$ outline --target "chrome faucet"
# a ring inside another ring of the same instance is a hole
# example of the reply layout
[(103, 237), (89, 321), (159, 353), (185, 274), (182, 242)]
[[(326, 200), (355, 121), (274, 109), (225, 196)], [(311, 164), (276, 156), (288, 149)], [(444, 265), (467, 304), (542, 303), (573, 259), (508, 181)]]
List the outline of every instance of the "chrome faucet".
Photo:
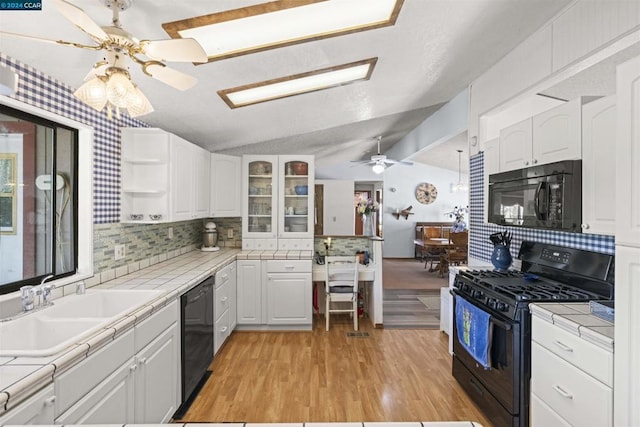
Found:
[(26, 312), (30, 311), (34, 309), (34, 299), (35, 295), (34, 286), (28, 285), (20, 288), (22, 305), (22, 312)]
[(49, 279), (55, 277), (52, 275), (48, 275), (43, 278), (40, 283), (36, 289), (36, 295), (42, 295), (42, 297), (39, 306), (44, 307), (54, 304), (51, 300), (52, 296), (51, 293), (55, 287), (53, 284), (49, 284), (45, 285), (45, 282)]

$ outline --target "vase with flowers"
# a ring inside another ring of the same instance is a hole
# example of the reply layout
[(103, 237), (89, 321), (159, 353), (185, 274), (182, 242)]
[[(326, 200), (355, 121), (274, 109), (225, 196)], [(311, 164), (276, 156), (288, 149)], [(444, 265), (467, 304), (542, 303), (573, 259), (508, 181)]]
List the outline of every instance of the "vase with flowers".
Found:
[(378, 212), (379, 206), (377, 202), (371, 199), (362, 199), (357, 205), (357, 213), (362, 216), (363, 226), (363, 235), (368, 236), (375, 236), (374, 227), (373, 213)]
[(463, 232), (467, 229), (467, 225), (464, 219), (464, 214), (468, 212), (468, 207), (461, 207), (455, 206), (453, 211), (445, 213), (451, 218), (455, 218), (451, 228), (451, 232)]

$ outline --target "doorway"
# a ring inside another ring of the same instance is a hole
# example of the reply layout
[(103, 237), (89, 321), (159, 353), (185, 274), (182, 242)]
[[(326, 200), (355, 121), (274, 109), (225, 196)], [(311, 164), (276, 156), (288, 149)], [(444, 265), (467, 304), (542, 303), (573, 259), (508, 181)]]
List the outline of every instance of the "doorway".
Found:
[(354, 193), (354, 225), (355, 235), (363, 235), (363, 223), (362, 216), (357, 211), (357, 206), (359, 202), (363, 200), (367, 200), (371, 198), (371, 191), (367, 190), (355, 190)]

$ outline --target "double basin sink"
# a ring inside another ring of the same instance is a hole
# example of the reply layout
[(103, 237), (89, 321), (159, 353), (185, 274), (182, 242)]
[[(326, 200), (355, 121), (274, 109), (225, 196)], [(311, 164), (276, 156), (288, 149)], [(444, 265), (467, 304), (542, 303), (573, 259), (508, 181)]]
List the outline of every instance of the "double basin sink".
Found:
[(36, 357), (51, 356), (74, 344), (79, 343), (119, 319), (161, 296), (165, 292), (161, 290), (110, 290), (90, 290), (82, 295), (72, 295), (55, 300), (52, 305), (5, 322), (0, 322), (0, 356), (15, 356)]

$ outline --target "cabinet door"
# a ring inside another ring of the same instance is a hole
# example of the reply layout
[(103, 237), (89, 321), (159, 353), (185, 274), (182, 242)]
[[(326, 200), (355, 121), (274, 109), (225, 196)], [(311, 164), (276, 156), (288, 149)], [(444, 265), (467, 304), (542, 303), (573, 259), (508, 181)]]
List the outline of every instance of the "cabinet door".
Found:
[(514, 124), (501, 130), (499, 140), (500, 150), (499, 157), (500, 171), (506, 171), (524, 168), (530, 166), (532, 155), (532, 119), (530, 118)]
[(229, 288), (229, 314), (230, 332), (234, 330), (236, 326), (237, 320), (237, 266), (235, 262), (230, 265), (229, 274), (229, 280), (228, 284)]
[(136, 356), (137, 368), (135, 375), (135, 423), (142, 424), (166, 424), (177, 409), (179, 395), (178, 366), (179, 338), (177, 322), (159, 336)]
[(171, 139), (171, 177), (172, 221), (192, 220), (192, 202), (193, 198), (192, 185), (193, 178), (192, 157), (193, 152), (188, 142), (172, 134)]
[(278, 183), (278, 156), (243, 156), (242, 170), (243, 180), (242, 192), (243, 196), (243, 238), (275, 239), (277, 235), (277, 205)]
[(92, 389), (89, 393), (55, 420), (55, 424), (125, 424), (134, 422), (134, 373), (137, 367), (133, 358), (122, 366), (100, 384)]
[[(290, 156), (279, 156), (279, 186), (278, 209), (278, 237), (295, 239), (304, 238), (313, 238), (314, 226), (314, 196), (315, 192), (314, 173), (314, 156)], [(281, 250), (286, 248), (278, 246)]]
[(557, 427), (571, 427), (571, 425), (564, 420), (535, 394), (531, 393), (531, 403), (530, 407), (531, 412), (530, 416), (531, 422), (531, 427), (548, 427), (552, 426)]
[(583, 233), (598, 234), (614, 235), (615, 231), (616, 209), (616, 149), (615, 145), (616, 111), (616, 97), (614, 95), (594, 101), (583, 106), (582, 115), (582, 197)]
[[(640, 56), (619, 66), (617, 70), (617, 120), (616, 177), (616, 244), (640, 247), (640, 121), (639, 117), (640, 105)], [(635, 424), (640, 423), (640, 419), (636, 419)]]
[(192, 163), (193, 185), (192, 183), (193, 193), (193, 218), (204, 218), (209, 216), (210, 204), (210, 152), (192, 144)]
[(488, 197), (489, 175), (500, 172), (500, 140), (498, 138), (484, 142), (484, 188), (483, 195), (484, 197), (483, 220), (486, 224), (488, 220)]
[(214, 217), (239, 217), (242, 215), (241, 170), (241, 157), (222, 155), (213, 153), (211, 156), (211, 182), (210, 205), (211, 215)]
[(0, 417), (0, 425), (41, 425), (45, 424), (50, 425), (54, 425), (54, 404), (55, 398), (53, 385), (49, 385), (44, 389), (20, 404), (14, 408), (10, 408), (9, 412)]
[(241, 325), (246, 324), (260, 324), (264, 323), (262, 319), (262, 283), (261, 260), (237, 260), (237, 323)]
[(547, 111), (533, 117), (533, 153), (532, 164), (545, 164), (565, 160), (581, 159), (581, 109), (582, 99), (578, 98)]
[(268, 273), (266, 289), (267, 299), (267, 323), (271, 325), (285, 325), (289, 324), (302, 325), (312, 323), (312, 303), (311, 294), (312, 288), (311, 273)]

